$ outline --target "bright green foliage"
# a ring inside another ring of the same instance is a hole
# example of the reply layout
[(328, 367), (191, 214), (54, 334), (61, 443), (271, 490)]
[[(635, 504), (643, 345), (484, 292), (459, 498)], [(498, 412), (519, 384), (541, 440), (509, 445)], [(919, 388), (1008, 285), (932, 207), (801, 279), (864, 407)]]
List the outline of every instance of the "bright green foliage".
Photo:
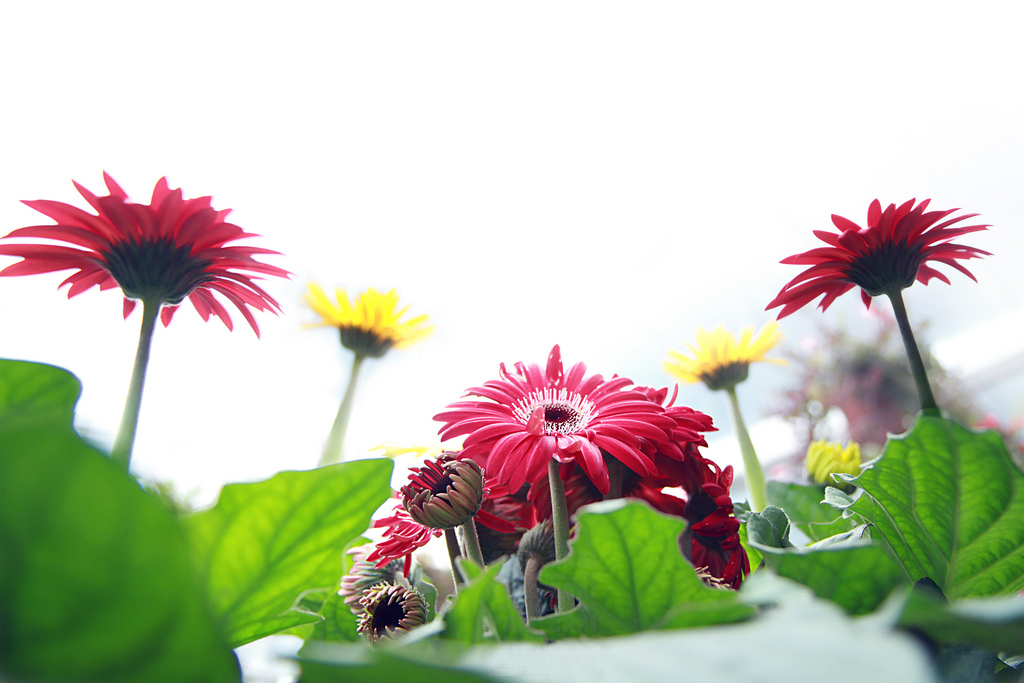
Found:
[(912, 582), (929, 576), (948, 599), (1011, 594), (1024, 589), (1024, 474), (1013, 463), (1000, 436), (993, 431), (973, 432), (952, 421), (934, 417), (921, 416), (907, 434), (889, 440), (881, 457), (857, 478), (845, 478), (864, 490), (864, 494), (848, 508), (875, 527), (871, 533), (875, 539), (885, 539)]
[(308, 471), (284, 472), (260, 483), (227, 485), (214, 508), (185, 518), (192, 542), (194, 558), (214, 612), (234, 647), (306, 622), (320, 621), (319, 615), (294, 608), (306, 590), (337, 586), (343, 571), (342, 550), (368, 527), (371, 515), (390, 495), (391, 460), (378, 459), (348, 462)]
[(782, 508), (794, 526), (801, 530), (812, 541), (818, 541), (853, 528), (857, 524), (849, 519), (843, 519), (840, 512), (824, 503), (824, 486), (810, 486), (769, 480), (766, 485), (765, 493), (767, 504)]
[(577, 514), (577, 528), (568, 559), (544, 566), (539, 579), (542, 583), (567, 591), (576, 597), (582, 605), (572, 611), (535, 620), (531, 625), (547, 633), (549, 638), (558, 639), (580, 635), (607, 636), (632, 633), (650, 629), (671, 629), (734, 622), (750, 616), (753, 610), (737, 601), (735, 592), (710, 589), (698, 579), (693, 568), (681, 555), (677, 540), (684, 527), (684, 521), (656, 512), (638, 501), (613, 500), (587, 507)]
[(761, 513), (751, 515), (748, 524), (751, 534), (751, 542), (763, 555), (766, 565), (779, 575), (807, 586), (818, 597), (831, 600), (845, 609), (849, 614), (858, 615), (872, 612), (900, 585), (906, 584), (905, 576), (882, 547), (861, 537), (863, 528), (827, 540), (806, 548), (796, 548), (788, 544), (788, 522), (783, 521), (784, 513), (778, 508), (770, 506)]
[(45, 365), (0, 360), (0, 679), (25, 681), (130, 682), (177, 683), (187, 681), (218, 683), (239, 680), (238, 664), (217, 629), (192, 572), (185, 535), (178, 519), (160, 502), (142, 490), (123, 468), (81, 440), (70, 426), (79, 383), (70, 373)]
[(506, 587), (495, 579), (502, 567), (500, 563), (483, 570), (471, 562), (461, 562), (460, 566), (469, 580), (466, 585), (460, 587), (456, 600), (443, 615), (445, 627), (442, 637), (468, 644), (496, 641), (543, 641), (543, 637), (529, 630), (509, 597)]

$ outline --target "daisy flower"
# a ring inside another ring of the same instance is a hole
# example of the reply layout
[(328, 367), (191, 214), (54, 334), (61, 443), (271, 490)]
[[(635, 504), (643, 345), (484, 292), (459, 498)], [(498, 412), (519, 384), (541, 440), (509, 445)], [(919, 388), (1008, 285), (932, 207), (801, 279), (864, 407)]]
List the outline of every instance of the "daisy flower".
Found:
[(710, 332), (698, 327), (695, 344), (688, 344), (689, 354), (669, 350), (670, 359), (662, 363), (665, 370), (679, 380), (689, 383), (702, 381), (713, 391), (736, 385), (747, 378), (750, 365), (755, 362), (785, 363), (780, 359), (765, 358), (766, 354), (776, 346), (781, 338), (777, 323), (769, 322), (756, 334), (753, 326), (745, 328), (738, 338), (721, 325)]
[(102, 174), (109, 194), (101, 197), (74, 183), (95, 214), (62, 202), (43, 200), (23, 202), (56, 222), (13, 230), (4, 239), (48, 240), (44, 243), (9, 243), (0, 245), (0, 254), (22, 259), (0, 271), (4, 277), (73, 270), (60, 286), (68, 286), (69, 299), (94, 287), (104, 290), (119, 287), (124, 295), (123, 314), (126, 319), (140, 300), (143, 305), (142, 323), (134, 367), (121, 423), (110, 456), (129, 467), (155, 322), (158, 315), (165, 327), (186, 297), (205, 321), (218, 316), (230, 330), (234, 325), (219, 296), (235, 307), (259, 337), (259, 330), (251, 309), (279, 313), (279, 304), (255, 282), (266, 275), (288, 277), (288, 271), (257, 261), (253, 256), (278, 254), (268, 249), (230, 244), (253, 235), (226, 221), (230, 210), (213, 210), (210, 197), (184, 199), (180, 189), (170, 190), (165, 177), (156, 182), (149, 205), (133, 203), (108, 173)]
[(765, 310), (782, 307), (777, 318), (784, 318), (822, 295), (819, 308), (826, 310), (837, 297), (858, 286), (865, 306), (870, 306), (871, 297), (898, 292), (912, 285), (915, 280), (926, 285), (933, 277), (949, 284), (948, 277), (928, 264), (933, 261), (954, 268), (974, 280), (974, 276), (958, 261), (992, 255), (977, 248), (952, 243), (954, 239), (963, 235), (988, 229), (988, 225), (955, 225), (979, 214), (969, 214), (947, 218), (959, 209), (925, 212), (931, 200), (924, 200), (915, 206), (914, 198), (899, 206), (891, 204), (883, 211), (877, 198), (869, 206), (865, 229), (836, 214), (831, 219), (840, 232), (814, 231), (815, 235), (828, 245), (783, 259), (781, 263), (811, 266), (787, 284)]

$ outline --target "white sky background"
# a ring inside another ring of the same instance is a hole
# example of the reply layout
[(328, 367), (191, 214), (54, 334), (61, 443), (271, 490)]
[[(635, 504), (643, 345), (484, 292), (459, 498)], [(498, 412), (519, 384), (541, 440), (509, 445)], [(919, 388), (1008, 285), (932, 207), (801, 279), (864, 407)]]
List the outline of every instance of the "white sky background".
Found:
[[(265, 282), (286, 314), (258, 316), (264, 338), (257, 340), (238, 314), (233, 334), (215, 320), (204, 324), (187, 303), (155, 340), (135, 451), (134, 469), (210, 500), (221, 484), (315, 466), (345, 385), (350, 357), (330, 330), (301, 328), (315, 318), (302, 304), (302, 289), (312, 277), (327, 287), (396, 289), (413, 314), (428, 313), (438, 331), (429, 341), (366, 364), (347, 443), (347, 454), (358, 457), (380, 442), (427, 443), (437, 431), (430, 417), (470, 387), (496, 376), (498, 362), (542, 362), (556, 342), (568, 363), (584, 360), (593, 372), (626, 374), (639, 384), (668, 385), (660, 361), (692, 339), (697, 326), (762, 324), (775, 317), (762, 309), (800, 269), (777, 261), (820, 244), (810, 231), (831, 228), (831, 212), (863, 223), (869, 202), (932, 198), (934, 207), (977, 211), (994, 229), (962, 241), (995, 254), (968, 264), (979, 285), (950, 270), (953, 285), (916, 286), (906, 293), (913, 320), (928, 319), (933, 342), (994, 319), (1005, 321), (986, 339), (1019, 353), (1021, 324), (1000, 314), (1019, 306), (1024, 138), (1022, 14), (1010, 3), (901, 3), (467, 2), (234, 4), (229, 3), (8, 3), (0, 14), (0, 232), (49, 221), (18, 201), (45, 198), (85, 206), (70, 180), (102, 193), (102, 170), (110, 172), (135, 201), (145, 202), (160, 175), (190, 196), (213, 194), (215, 208), (234, 208), (233, 222), (264, 237), (247, 242), (285, 254), (266, 260), (295, 272), (293, 280)], [(77, 421), (83, 432), (109, 443), (118, 424), (137, 341), (139, 313), (122, 322), (120, 294), (93, 290), (68, 302), (53, 274), (0, 280), (0, 357), (45, 361), (73, 370), (85, 383)], [(824, 315), (809, 307), (782, 322), (791, 349), (821, 322), (866, 325), (858, 295), (850, 292)], [(757, 366), (740, 395), (753, 422), (792, 378), (783, 367)], [(710, 414), (728, 432), (725, 400), (700, 386), (687, 386), (681, 401)], [(997, 402), (1004, 419), (1024, 412), (1018, 396)]]

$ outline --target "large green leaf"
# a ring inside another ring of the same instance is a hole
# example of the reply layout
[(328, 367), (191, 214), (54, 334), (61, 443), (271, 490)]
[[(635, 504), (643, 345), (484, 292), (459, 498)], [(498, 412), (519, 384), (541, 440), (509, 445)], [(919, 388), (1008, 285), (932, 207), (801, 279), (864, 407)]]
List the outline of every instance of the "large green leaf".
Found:
[(264, 482), (225, 486), (215, 507), (187, 518), (197, 566), (205, 583), (211, 604), (234, 647), (300, 624), (321, 620), (319, 615), (299, 609), (296, 604), (306, 590), (336, 586), (342, 574), (344, 547), (366, 530), (372, 514), (391, 494), (389, 483), (393, 462), (383, 459), (348, 462), (308, 471), (283, 472)]
[(606, 636), (631, 633), (651, 629), (670, 629), (732, 622), (751, 616), (753, 609), (737, 601), (735, 592), (712, 589), (702, 584), (691, 565), (681, 556), (677, 540), (685, 525), (682, 520), (656, 512), (643, 503), (619, 499), (589, 506), (577, 513), (577, 527), (570, 554), (565, 560), (546, 565), (541, 572), (540, 582), (570, 592), (582, 604), (572, 611), (535, 620), (530, 624), (555, 639), (579, 635)]
[(921, 416), (907, 434), (889, 440), (881, 456), (857, 478), (843, 477), (865, 491), (849, 508), (877, 528), (874, 538), (884, 538), (912, 582), (928, 576), (938, 585), (947, 598), (1012, 594), (1024, 588), (1024, 474), (1013, 463), (1000, 436), (993, 431), (973, 432), (952, 421), (934, 417)]
[(469, 644), (498, 641), (544, 641), (543, 637), (527, 628), (523, 619), (513, 604), (504, 585), (494, 579), (503, 567), (500, 563), (483, 570), (470, 562), (461, 562), (460, 567), (469, 580), (466, 585), (460, 586), (456, 600), (443, 614), (445, 629), (441, 637)]
[(192, 570), (185, 535), (178, 519), (160, 502), (148, 494), (117, 464), (81, 440), (71, 429), (71, 416), (79, 385), (72, 375), (48, 366), (0, 361), (0, 524), (0, 679), (26, 681), (125, 682), (238, 681), (238, 662), (218, 632)]
[[(415, 681), (521, 681), (527, 683), (593, 683), (597, 681), (757, 681), (761, 683), (786, 683), (809, 680), (850, 681), (899, 681), (903, 683), (934, 683), (933, 669), (923, 648), (910, 636), (894, 631), (890, 621), (873, 617), (851, 619), (835, 606), (811, 597), (804, 588), (760, 571), (745, 583), (741, 598), (750, 586), (757, 589), (757, 603), (767, 598), (775, 607), (753, 620), (711, 628), (650, 632), (604, 638), (565, 640), (551, 644), (507, 643), (460, 648), (453, 642), (439, 643), (449, 647), (420, 647), (429, 643), (417, 642), (409, 646), (372, 648), (351, 646), (304, 648), (302, 655), (313, 661), (303, 663), (303, 683)], [(782, 591), (775, 584), (786, 584)]]

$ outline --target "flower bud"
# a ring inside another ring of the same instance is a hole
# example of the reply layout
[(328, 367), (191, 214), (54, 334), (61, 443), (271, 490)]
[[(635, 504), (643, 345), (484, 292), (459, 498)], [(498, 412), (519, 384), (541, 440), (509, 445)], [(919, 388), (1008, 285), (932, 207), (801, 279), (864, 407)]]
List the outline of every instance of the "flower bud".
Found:
[(363, 612), (357, 623), (358, 632), (373, 642), (385, 639), (392, 639), (426, 622), (426, 611), (423, 597), (417, 591), (394, 584), (381, 583), (367, 590), (360, 601)]
[(809, 446), (806, 457), (806, 465), (809, 476), (816, 483), (822, 484), (837, 485), (831, 474), (842, 473), (853, 475), (860, 475), (861, 455), (859, 445), (855, 442), (850, 442), (845, 448), (838, 443), (821, 440), (814, 442)]
[(403, 505), (413, 519), (420, 524), (435, 529), (452, 529), (460, 526), (474, 517), (480, 509), (484, 495), (484, 481), (483, 470), (472, 460), (458, 459), (449, 451), (432, 460), (426, 461), (425, 467), (413, 468), (408, 485), (402, 487)]

